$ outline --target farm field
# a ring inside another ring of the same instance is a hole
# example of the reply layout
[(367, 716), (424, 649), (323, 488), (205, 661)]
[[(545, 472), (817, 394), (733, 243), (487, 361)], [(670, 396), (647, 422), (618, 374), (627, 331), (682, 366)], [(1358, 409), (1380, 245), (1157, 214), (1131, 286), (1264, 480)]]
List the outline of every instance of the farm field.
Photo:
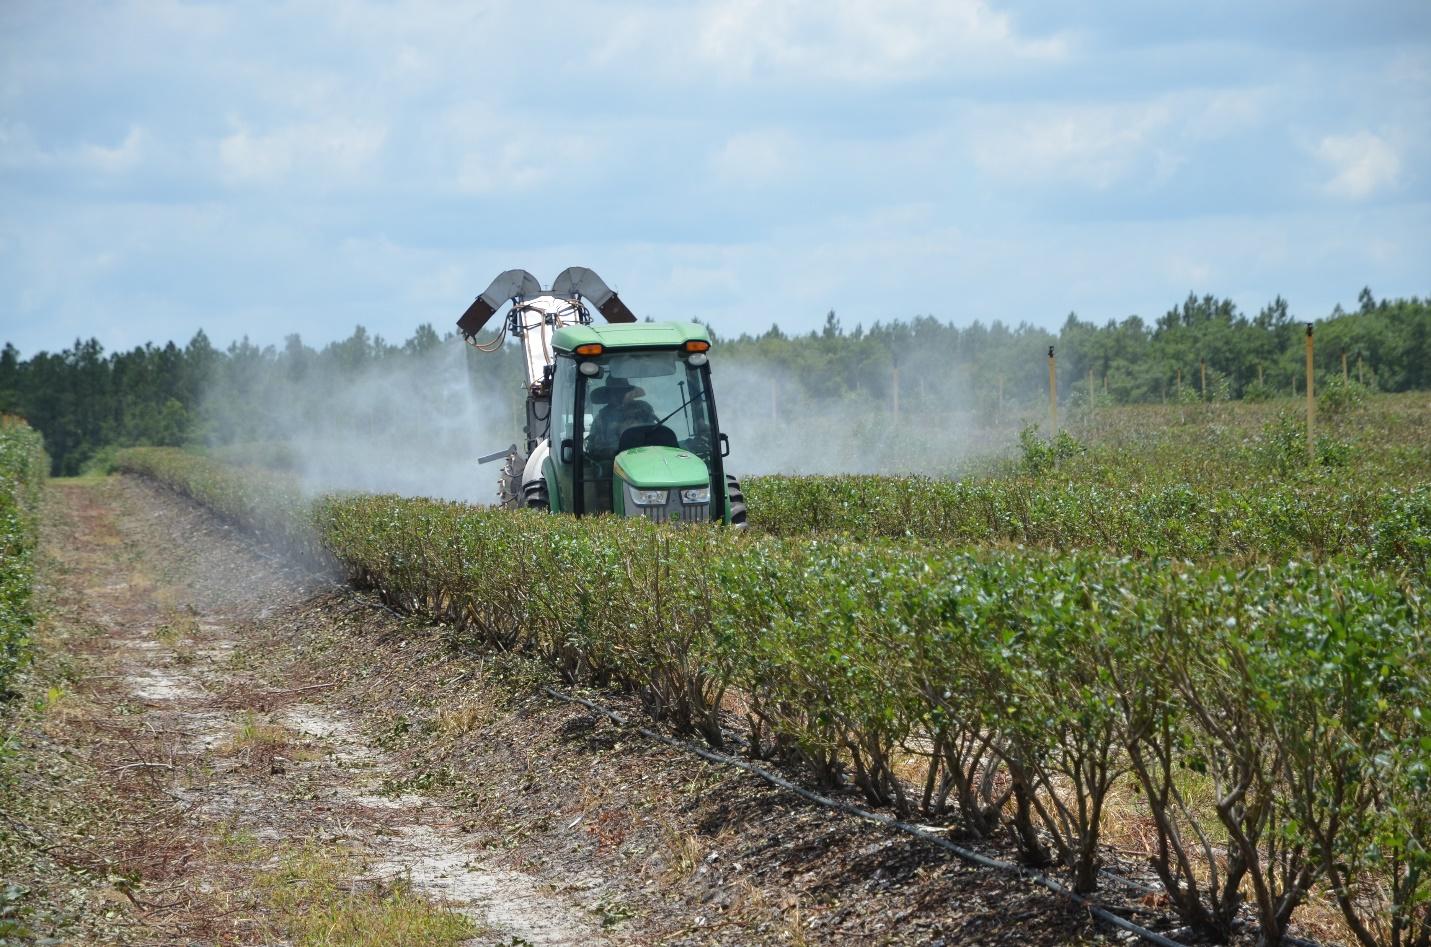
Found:
[[(1431, 833), (1426, 576), (1431, 549), (1431, 398), (1418, 394), (1356, 398), (1323, 413), (1312, 467), (1290, 402), (1111, 408), (1072, 418), (1053, 442), (1033, 435), (960, 481), (892, 476), (751, 478), (749, 533), (502, 512), (415, 497), (301, 495), (288, 477), (165, 448), (122, 452), (122, 478), (57, 483), (48, 490), (49, 609), (79, 609), (107, 683), (67, 711), (62, 698), (40, 700), (29, 727), (62, 711), (95, 721), (151, 683), (145, 653), (179, 684), (140, 702), (158, 734), (208, 728), (209, 746), (146, 743), (148, 757), (110, 756), (125, 775), (118, 788), (164, 806), (202, 772), (216, 800), (189, 808), (175, 825), (258, 847), (218, 891), (246, 891), (303, 838), (349, 824), (347, 873), (397, 863), (372, 845), (374, 809), (395, 838), (420, 838), (440, 858), (471, 855), (491, 878), (514, 872), (539, 890), (537, 916), (507, 915), (430, 878), (412, 851), (411, 886), (371, 892), (364, 909), (404, 908), (460, 938), (488, 929), (538, 942), (847, 942), (1091, 942), (1116, 939), (1114, 930), (1021, 879), (967, 866), (924, 844), (834, 815), (625, 731), (539, 693), (538, 687), (581, 688), (683, 740), (736, 753), (834, 798), (924, 824), (996, 859), (1035, 867), (1141, 925), (1186, 943), (1298, 936), (1326, 943), (1417, 944), (1430, 937), (1431, 866), (1421, 842)], [(223, 937), (241, 941), (289, 915), (260, 897)], [(599, 886), (545, 890), (583, 858), (601, 864)]]

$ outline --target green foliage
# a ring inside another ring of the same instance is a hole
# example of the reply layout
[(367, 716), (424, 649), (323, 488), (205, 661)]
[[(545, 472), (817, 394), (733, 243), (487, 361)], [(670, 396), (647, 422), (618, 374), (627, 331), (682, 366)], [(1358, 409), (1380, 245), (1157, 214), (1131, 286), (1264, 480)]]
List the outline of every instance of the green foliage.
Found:
[(1364, 405), (1369, 393), (1365, 387), (1353, 380), (1345, 379), (1341, 374), (1333, 374), (1322, 382), (1314, 393), (1316, 397), (1318, 413), (1332, 417), (1336, 417), (1347, 414)]
[[(1255, 455), (1261, 467), (1284, 478), (1308, 467), (1306, 428), (1305, 415), (1285, 411), (1266, 424), (1256, 442)], [(1331, 468), (1344, 467), (1352, 460), (1353, 448), (1348, 442), (1326, 434), (1320, 434), (1317, 438), (1315, 457), (1317, 465)]]
[(1060, 430), (1047, 440), (1039, 436), (1037, 423), (1027, 426), (1020, 431), (1019, 437), (1021, 456), (1021, 466), (1025, 472), (1035, 476), (1046, 473), (1055, 468), (1063, 461), (1075, 456), (1083, 451), (1083, 447), (1065, 430)]
[(48, 464), (40, 435), (19, 419), (0, 414), (0, 701), (11, 696), (10, 680), (25, 659), (34, 618), (31, 606), (35, 548), (38, 540), (38, 514), (39, 494)]
[[(571, 682), (627, 686), (661, 719), (719, 743), (722, 698), (739, 693), (753, 751), (787, 759), (833, 784), (849, 778), (871, 801), (933, 818), (954, 809), (973, 832), (1008, 831), (1032, 861), (1052, 860), (1084, 891), (1098, 884), (1102, 804), (1118, 779), (1131, 778), (1145, 797), (1159, 843), (1153, 864), (1183, 920), (1209, 935), (1226, 937), (1246, 899), (1270, 940), (1278, 939), (1311, 887), (1326, 881), (1342, 893), (1347, 916), (1367, 929), (1423, 932), (1431, 883), (1426, 862), (1431, 675), (1424, 582), (1380, 567), (1373, 556), (1389, 542), (1395, 567), (1429, 534), (1426, 490), (1392, 495), (1353, 555), (1326, 548), (1318, 563), (1288, 561), (1266, 549), (1245, 563), (1109, 556), (1059, 541), (1056, 553), (1020, 549), (964, 550), (912, 540), (852, 539), (845, 535), (740, 535), (714, 527), (667, 528), (636, 519), (558, 517), (388, 496), (325, 497), (309, 505), (273, 477), (170, 450), (126, 453), (120, 464), (159, 477), (239, 521), (310, 550), (319, 546), (393, 605), (460, 627), (475, 643), (542, 657)], [(1158, 494), (1137, 515), (1150, 522), (1204, 505), (1194, 492)], [(936, 484), (909, 479), (876, 516), (898, 516)], [(1045, 518), (1045, 497), (1032, 488), (1023, 495), (1031, 522)], [(1192, 773), (1211, 786), (1212, 804), (1184, 796)], [(851, 515), (816, 492), (810, 515)], [(853, 477), (840, 486), (867, 490), (891, 482)], [(924, 768), (915, 781), (904, 776), (912, 759)], [(1258, 537), (1276, 547), (1291, 530)], [(1111, 504), (1093, 499), (1094, 523)]]
[[(912, 537), (957, 545), (1009, 544), (1048, 549), (1096, 548), (1123, 556), (1189, 559), (1226, 558), (1244, 562), (1279, 561), (1299, 554), (1316, 560), (1353, 553), (1382, 567), (1425, 577), (1431, 567), (1431, 487), (1424, 485), (1407, 488), (1303, 479), (1244, 487), (1195, 488), (1187, 483), (1104, 485), (1082, 481), (1048, 481), (1024, 476), (954, 481), (923, 477), (870, 476), (758, 477), (745, 481), (753, 531), (785, 536), (841, 532), (863, 537)], [(1306, 465), (1300, 440), (1293, 439), (1287, 450), (1286, 473)]]
[(1259, 403), (1269, 401), (1274, 395), (1274, 391), (1261, 380), (1252, 382), (1244, 388), (1242, 395), (1244, 401)]

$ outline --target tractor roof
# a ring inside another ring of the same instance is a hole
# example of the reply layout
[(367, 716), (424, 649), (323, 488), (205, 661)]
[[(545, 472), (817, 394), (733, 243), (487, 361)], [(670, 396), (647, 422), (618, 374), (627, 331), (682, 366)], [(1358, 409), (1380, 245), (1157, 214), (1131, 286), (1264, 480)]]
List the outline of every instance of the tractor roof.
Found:
[(696, 340), (711, 341), (708, 330), (698, 323), (635, 323), (610, 325), (574, 325), (559, 329), (552, 337), (552, 347), (561, 352), (570, 352), (580, 345), (599, 342), (607, 349), (654, 348), (680, 348), (688, 341)]

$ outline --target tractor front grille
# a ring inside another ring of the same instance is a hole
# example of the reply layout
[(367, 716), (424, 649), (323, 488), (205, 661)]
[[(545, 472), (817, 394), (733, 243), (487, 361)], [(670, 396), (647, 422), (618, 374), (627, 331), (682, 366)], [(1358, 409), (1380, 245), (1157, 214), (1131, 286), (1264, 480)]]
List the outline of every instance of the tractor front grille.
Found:
[(641, 516), (654, 522), (707, 522), (710, 518), (710, 503), (687, 504), (681, 501), (679, 489), (672, 489), (665, 506), (639, 506), (627, 499), (627, 515)]

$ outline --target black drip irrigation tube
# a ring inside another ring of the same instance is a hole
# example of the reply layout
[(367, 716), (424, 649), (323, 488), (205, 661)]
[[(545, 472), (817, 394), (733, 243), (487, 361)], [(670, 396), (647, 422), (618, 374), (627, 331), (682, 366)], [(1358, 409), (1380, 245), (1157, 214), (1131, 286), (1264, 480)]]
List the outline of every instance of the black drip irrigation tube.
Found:
[(1100, 920), (1161, 947), (1188, 947), (1184, 944), (1134, 923), (1098, 905), (1047, 874), (1027, 867), (993, 858), (955, 844), (922, 827), (852, 805), (803, 788), (763, 768), (733, 756), (695, 746), (633, 723), (618, 713), (584, 698), (543, 686), (544, 693), (563, 702), (580, 705), (648, 738), (719, 764), (734, 767), (752, 774), (770, 784), (822, 807), (838, 811), (850, 816), (897, 830), (952, 853), (964, 861), (1026, 879), (1073, 902)]

